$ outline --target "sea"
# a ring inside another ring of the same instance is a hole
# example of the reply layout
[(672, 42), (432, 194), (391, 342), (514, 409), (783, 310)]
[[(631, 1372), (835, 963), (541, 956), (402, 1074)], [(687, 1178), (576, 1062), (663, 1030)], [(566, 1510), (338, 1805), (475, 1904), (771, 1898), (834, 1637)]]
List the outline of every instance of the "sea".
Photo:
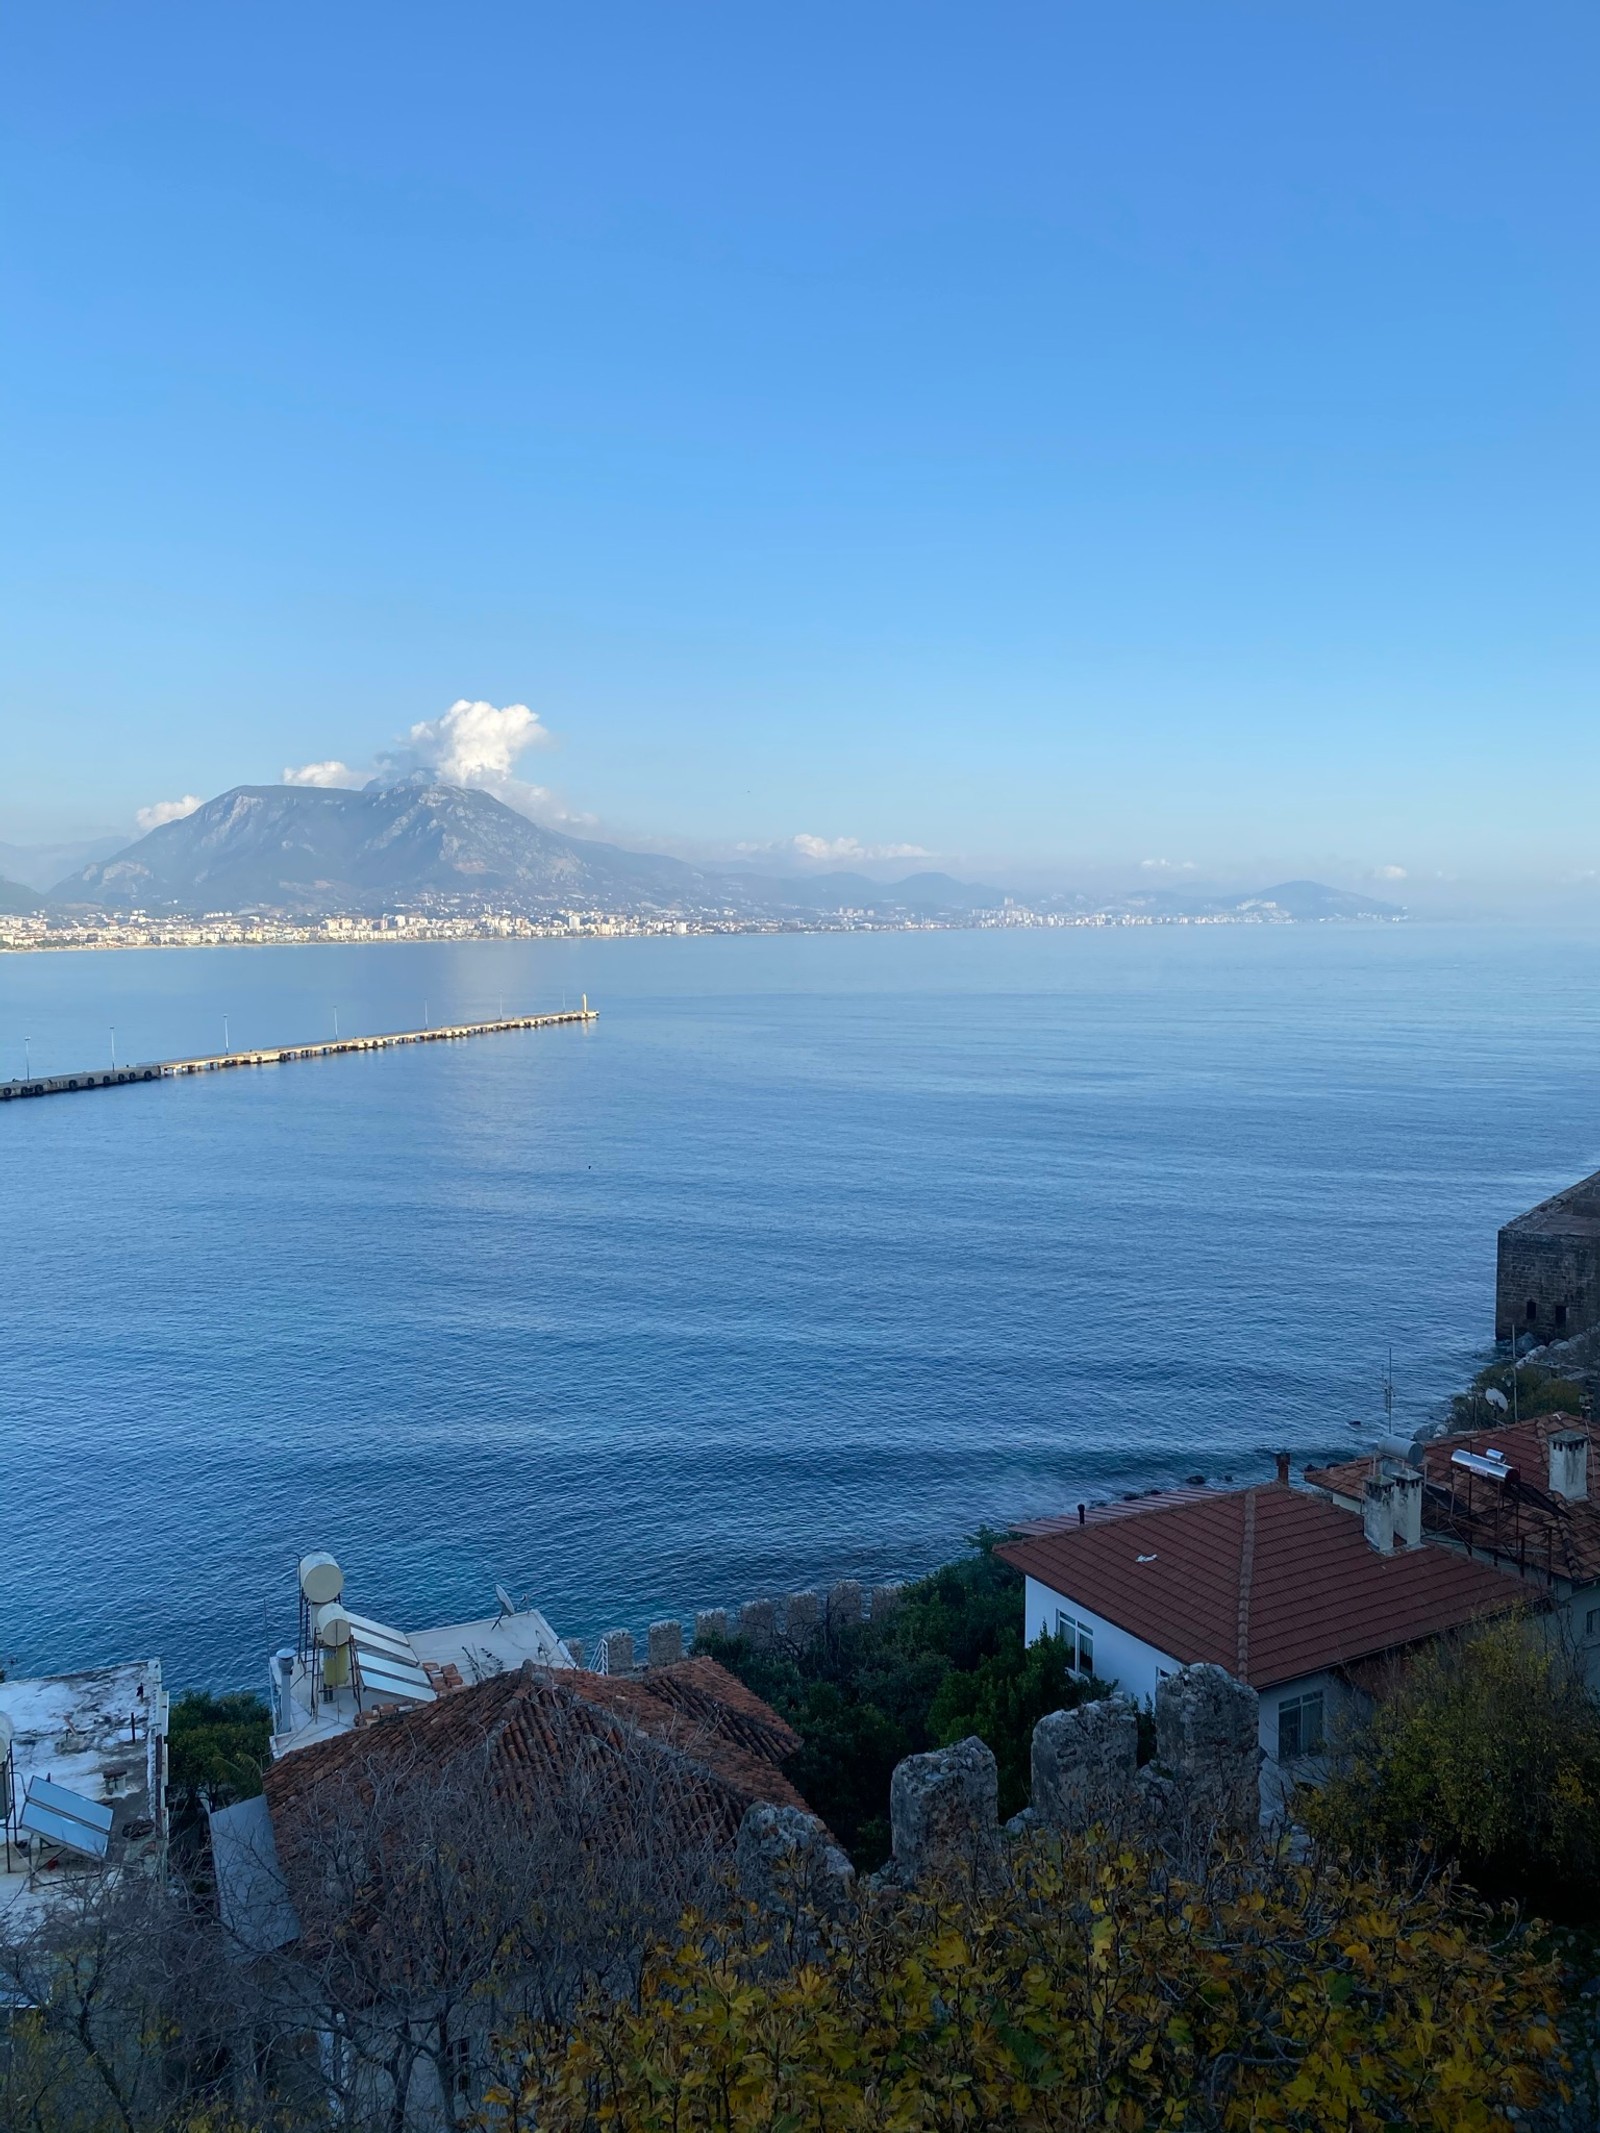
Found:
[(1600, 1163), (1600, 935), (1460, 925), (1339, 923), (0, 954), (0, 1076), (104, 1064), (237, 1048), (591, 1004), (596, 1022), (44, 1099), (0, 1108), (0, 1666), (52, 1672), (159, 1654), (174, 1688), (261, 1686), (267, 1653), (293, 1634), (299, 1554), (332, 1549), (358, 1611), (413, 1628), (493, 1612), (497, 1584), (577, 1636), (855, 1575), (870, 1582), (920, 1573), (983, 1527), (1194, 1476), (1242, 1481), (1351, 1448), (1382, 1422), (1390, 1364), (1397, 1422), (1432, 1420), (1491, 1351), (1496, 1226)]

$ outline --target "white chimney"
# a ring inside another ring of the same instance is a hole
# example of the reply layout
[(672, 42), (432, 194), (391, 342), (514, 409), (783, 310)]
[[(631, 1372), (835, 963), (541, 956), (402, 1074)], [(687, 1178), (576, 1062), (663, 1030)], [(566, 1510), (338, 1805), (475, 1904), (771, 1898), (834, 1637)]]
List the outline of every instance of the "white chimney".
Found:
[(1422, 1511), (1423, 1475), (1418, 1469), (1409, 1465), (1398, 1465), (1389, 1477), (1394, 1491), (1393, 1535), (1396, 1546), (1407, 1548), (1419, 1547), (1422, 1543)]
[(1416, 1467), (1396, 1460), (1385, 1460), (1365, 1484), (1363, 1506), (1363, 1527), (1366, 1540), (1376, 1551), (1386, 1554), (1422, 1545), (1422, 1474)]
[(1587, 1500), (1588, 1490), (1589, 1435), (1585, 1430), (1568, 1429), (1552, 1433), (1548, 1440), (1548, 1484), (1550, 1492), (1573, 1502)]
[(1367, 1542), (1380, 1553), (1393, 1553), (1395, 1545), (1395, 1492), (1392, 1478), (1382, 1475), (1374, 1475), (1366, 1479), (1363, 1504), (1363, 1530)]

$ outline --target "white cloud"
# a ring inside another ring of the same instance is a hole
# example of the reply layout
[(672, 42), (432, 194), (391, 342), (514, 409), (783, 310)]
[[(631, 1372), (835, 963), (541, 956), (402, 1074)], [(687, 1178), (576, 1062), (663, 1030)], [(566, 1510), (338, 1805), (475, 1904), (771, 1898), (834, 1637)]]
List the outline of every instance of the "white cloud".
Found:
[(430, 772), (444, 783), (480, 788), (534, 820), (588, 827), (595, 818), (567, 810), (552, 791), (512, 775), (515, 763), (527, 750), (551, 745), (553, 737), (534, 710), (522, 703), (497, 706), (482, 700), (458, 699), (440, 718), (413, 723), (403, 740), (378, 753), (367, 769), (332, 758), (284, 768), (281, 781), (288, 785), (327, 788), (358, 788), (375, 777), (397, 777), (420, 771)]
[(926, 848), (911, 843), (865, 844), (853, 837), (825, 838), (807, 833), (800, 833), (774, 843), (743, 843), (735, 848), (743, 855), (782, 855), (816, 863), (914, 858), (931, 856)]
[(366, 781), (364, 775), (339, 760), (330, 759), (294, 767), (286, 767), (282, 773), (282, 781), (285, 785), (321, 788), (342, 788), (357, 787)]
[(514, 763), (527, 749), (550, 744), (551, 736), (535, 712), (523, 703), (497, 707), (487, 702), (460, 699), (438, 720), (418, 722), (411, 727), (408, 738), (409, 749), (419, 766), (435, 769), (446, 782), (492, 787), (509, 778)]
[(1192, 861), (1176, 862), (1163, 858), (1148, 858), (1140, 862), (1141, 870), (1155, 872), (1188, 872), (1197, 871), (1197, 863)]
[(1372, 879), (1389, 882), (1401, 881), (1408, 878), (1408, 871), (1405, 867), (1395, 864), (1385, 864), (1373, 870)]
[(163, 825), (189, 816), (204, 803), (198, 795), (188, 794), (179, 799), (157, 802), (136, 811), (135, 822), (141, 834), (145, 834)]

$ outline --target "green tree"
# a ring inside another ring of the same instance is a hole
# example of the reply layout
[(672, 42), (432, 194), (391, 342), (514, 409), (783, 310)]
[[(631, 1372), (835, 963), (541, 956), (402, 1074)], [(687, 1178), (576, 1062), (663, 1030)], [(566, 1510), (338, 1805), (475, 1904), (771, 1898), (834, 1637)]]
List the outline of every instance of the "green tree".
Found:
[(1395, 2125), (1447, 2133), (1506, 2133), (1558, 2087), (1557, 1976), (1524, 1934), (1494, 1925), (1442, 1877), (1429, 1884), (1350, 1870), (1338, 1860), (1215, 1854), (1186, 1879), (1163, 1852), (1094, 1834), (1059, 1845), (1038, 1838), (1016, 1849), (1005, 1885), (989, 1894), (862, 1892), (844, 1918), (812, 1919), (800, 1961), (781, 1958), (759, 1913), (724, 1921), (694, 1920), (652, 1956), (636, 1998), (596, 1993), (577, 2020), (512, 2033), (483, 2120), (499, 2133), (1091, 2133), (1219, 2133), (1277, 2127), (1300, 2133), (1385, 2133)]
[(256, 1795), (262, 1790), (262, 1776), (270, 1756), (271, 1713), (263, 1699), (246, 1692), (218, 1694), (193, 1690), (178, 1698), (171, 1707), (168, 1732), (169, 1779), (180, 1815), (196, 1817), (202, 1807), (213, 1808)]
[(1031, 1792), (1031, 1749), (1034, 1726), (1051, 1711), (1073, 1707), (1107, 1689), (1070, 1671), (1066, 1641), (1052, 1634), (1025, 1646), (1017, 1629), (1003, 1631), (997, 1649), (969, 1670), (949, 1670), (930, 1707), (930, 1725), (938, 1745), (949, 1745), (975, 1733), (994, 1751), (998, 1766), (1000, 1815), (1006, 1819), (1028, 1803)]
[(994, 1552), (1002, 1535), (986, 1529), (975, 1536), (969, 1554), (908, 1586), (888, 1620), (826, 1630), (805, 1644), (758, 1648), (741, 1639), (711, 1640), (697, 1646), (729, 1667), (794, 1727), (804, 1743), (788, 1767), (794, 1782), (863, 1868), (879, 1866), (889, 1851), (888, 1799), (893, 1767), (903, 1758), (978, 1732), (1000, 1763), (1002, 1813), (1011, 1814), (1026, 1801), (1032, 1727), (1048, 1711), (1082, 1701), (1090, 1687), (1067, 1670), (1064, 1650), (1054, 1638), (1023, 1646), (1023, 1578)]
[(1452, 1860), (1488, 1897), (1519, 1900), (1545, 1915), (1563, 1919), (1593, 1918), (1600, 1909), (1600, 1711), (1574, 1658), (1562, 1648), (1547, 1620), (1513, 1616), (1427, 1647), (1404, 1671), (1369, 1719), (1340, 1749), (1330, 1785), (1304, 1799), (1305, 1818), (1315, 1832), (1354, 1848), (1401, 1860), (1420, 1846)]

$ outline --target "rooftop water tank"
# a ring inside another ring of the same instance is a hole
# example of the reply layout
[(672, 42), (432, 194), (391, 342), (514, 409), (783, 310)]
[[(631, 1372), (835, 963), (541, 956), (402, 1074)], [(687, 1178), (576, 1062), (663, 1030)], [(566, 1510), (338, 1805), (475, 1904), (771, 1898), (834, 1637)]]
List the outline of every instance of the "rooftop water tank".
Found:
[(337, 1600), (342, 1593), (343, 1581), (342, 1570), (333, 1556), (325, 1551), (305, 1555), (299, 1562), (298, 1573), (300, 1588), (305, 1598), (311, 1605), (317, 1606)]
[(317, 1643), (325, 1648), (337, 1648), (349, 1642), (352, 1634), (351, 1618), (337, 1602), (330, 1602), (317, 1607), (314, 1617), (314, 1632)]

